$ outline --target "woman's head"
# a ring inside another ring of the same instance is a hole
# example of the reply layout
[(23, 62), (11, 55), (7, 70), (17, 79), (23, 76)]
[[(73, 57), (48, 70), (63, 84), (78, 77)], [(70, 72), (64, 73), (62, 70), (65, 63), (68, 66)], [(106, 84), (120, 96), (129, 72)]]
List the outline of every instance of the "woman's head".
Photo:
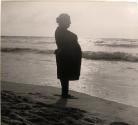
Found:
[(67, 14), (63, 13), (59, 15), (56, 19), (56, 21), (60, 27), (67, 29), (70, 25), (71, 23), (70, 16)]

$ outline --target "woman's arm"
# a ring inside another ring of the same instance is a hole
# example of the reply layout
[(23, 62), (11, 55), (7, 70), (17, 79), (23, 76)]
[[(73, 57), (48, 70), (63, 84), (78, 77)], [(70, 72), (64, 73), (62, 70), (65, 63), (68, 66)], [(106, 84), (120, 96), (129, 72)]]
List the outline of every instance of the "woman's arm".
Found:
[(64, 37), (64, 32), (62, 32), (58, 30), (56, 30), (55, 35), (56, 44), (58, 49), (61, 49), (63, 47)]

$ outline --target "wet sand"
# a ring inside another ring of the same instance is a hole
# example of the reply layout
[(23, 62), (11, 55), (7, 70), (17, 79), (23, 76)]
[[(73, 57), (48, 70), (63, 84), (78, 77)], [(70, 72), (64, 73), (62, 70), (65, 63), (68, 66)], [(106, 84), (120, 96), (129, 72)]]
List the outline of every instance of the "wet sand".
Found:
[[(64, 99), (60, 98), (59, 93), (60, 95), (60, 89), (54, 87), (44, 86), (31, 85), (27, 84), (16, 83), (6, 82), (2, 82), (2, 93), (1, 91), (2, 99), (2, 108), (1, 106), (2, 112), (2, 118), (1, 116), (2, 121), (2, 125), (72, 125), (109, 125), (112, 123), (118, 122), (127, 123), (130, 125), (137, 125), (138, 121), (138, 108), (111, 101), (109, 101), (77, 92), (71, 91), (71, 94), (76, 98), (70, 99)], [(117, 123), (113, 125), (124, 125), (122, 124)]]

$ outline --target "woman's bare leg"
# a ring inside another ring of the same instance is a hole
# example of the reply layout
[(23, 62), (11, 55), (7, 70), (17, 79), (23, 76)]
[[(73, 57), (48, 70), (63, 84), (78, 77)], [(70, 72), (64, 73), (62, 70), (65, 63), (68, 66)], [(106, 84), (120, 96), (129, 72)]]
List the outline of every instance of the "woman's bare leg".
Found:
[(63, 79), (62, 80), (60, 79), (62, 90), (62, 97), (68, 97), (69, 87), (69, 80)]

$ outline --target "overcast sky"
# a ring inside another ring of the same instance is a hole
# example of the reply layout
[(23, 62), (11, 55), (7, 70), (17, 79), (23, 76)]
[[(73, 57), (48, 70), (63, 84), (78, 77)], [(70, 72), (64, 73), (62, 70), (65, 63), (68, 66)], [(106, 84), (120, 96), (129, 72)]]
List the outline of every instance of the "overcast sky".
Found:
[(61, 13), (68, 13), (71, 17), (71, 21), (72, 23), (70, 28), (68, 29), (74, 32), (79, 36), (77, 37), (84, 37), (101, 38), (105, 37), (124, 38), (138, 38), (138, 19), (137, 21), (138, 14), (138, 10), (137, 5), (134, 1), (133, 3), (127, 2), (2, 2), (2, 35), (17, 35), (26, 36), (24, 35), (31, 36), (54, 36), (54, 32), (57, 26), (55, 19)]

